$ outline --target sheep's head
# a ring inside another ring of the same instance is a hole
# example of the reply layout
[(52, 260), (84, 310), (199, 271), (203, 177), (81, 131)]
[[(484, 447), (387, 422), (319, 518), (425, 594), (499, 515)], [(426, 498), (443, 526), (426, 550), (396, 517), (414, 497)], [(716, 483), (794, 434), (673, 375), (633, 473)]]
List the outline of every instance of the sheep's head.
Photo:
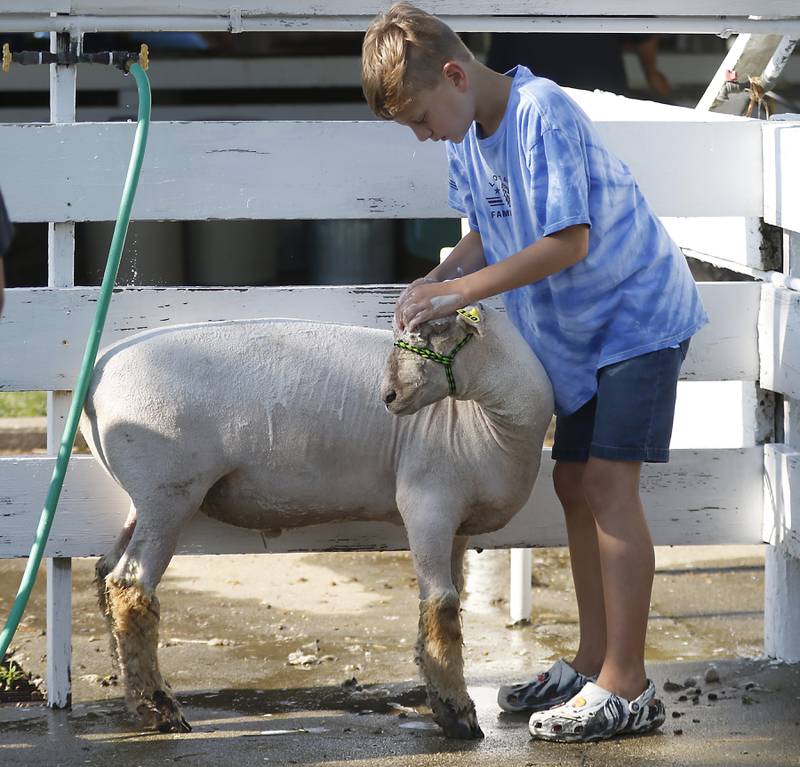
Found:
[(485, 315), (479, 305), (465, 308), (450, 316), (422, 324), (412, 332), (402, 331), (395, 327), (394, 346), (385, 367), (381, 392), (382, 399), (387, 409), (395, 415), (409, 415), (449, 395), (463, 393), (458, 387), (458, 356), (474, 335), (482, 335)]

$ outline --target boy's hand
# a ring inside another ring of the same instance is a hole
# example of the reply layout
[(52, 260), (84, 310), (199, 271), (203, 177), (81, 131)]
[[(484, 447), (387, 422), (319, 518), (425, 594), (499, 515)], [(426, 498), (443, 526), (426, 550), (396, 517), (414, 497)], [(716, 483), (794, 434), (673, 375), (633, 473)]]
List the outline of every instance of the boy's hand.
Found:
[(427, 321), (447, 316), (466, 305), (466, 301), (455, 286), (458, 280), (450, 280), (443, 282), (436, 282), (426, 278), (413, 282), (399, 297), (395, 311), (395, 322), (400, 330), (412, 330), (421, 324)]
[(394, 323), (395, 327), (402, 331), (405, 327), (399, 310), (401, 305), (405, 302), (410, 291), (419, 285), (429, 283), (436, 283), (435, 279), (429, 276), (418, 278), (412, 282), (402, 291), (397, 300), (394, 315)]

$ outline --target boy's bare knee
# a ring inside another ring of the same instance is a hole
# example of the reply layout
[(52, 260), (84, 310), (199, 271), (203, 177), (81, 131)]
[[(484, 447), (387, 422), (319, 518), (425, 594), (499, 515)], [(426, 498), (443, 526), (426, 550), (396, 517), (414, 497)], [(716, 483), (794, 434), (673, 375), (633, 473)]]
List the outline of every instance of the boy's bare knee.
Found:
[(640, 464), (632, 462), (621, 462), (590, 459), (582, 478), (582, 490), (595, 517), (606, 512), (639, 500), (639, 476)]
[(570, 513), (585, 506), (586, 502), (583, 490), (583, 476), (586, 464), (558, 461), (554, 469), (553, 476), (554, 490), (566, 513)]

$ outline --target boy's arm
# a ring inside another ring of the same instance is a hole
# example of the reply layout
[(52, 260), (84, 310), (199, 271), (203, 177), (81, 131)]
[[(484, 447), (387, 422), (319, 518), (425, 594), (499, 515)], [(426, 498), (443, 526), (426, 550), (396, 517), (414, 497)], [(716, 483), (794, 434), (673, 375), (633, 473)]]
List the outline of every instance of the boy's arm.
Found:
[(459, 241), (445, 260), (428, 273), (427, 278), (436, 281), (442, 281), (473, 273), (485, 266), (485, 262), (482, 242), (479, 232), (471, 230)]
[(444, 261), (439, 264), (425, 276), (414, 281), (399, 296), (395, 310), (395, 323), (402, 328), (403, 324), (399, 312), (399, 307), (406, 301), (408, 293), (412, 291), (419, 285), (453, 279), (476, 271), (485, 266), (485, 262), (482, 243), (479, 232), (471, 229), (456, 245)]
[(410, 288), (399, 298), (396, 315), (400, 329), (406, 327), (411, 330), (423, 322), (445, 316), (466, 305), (540, 280), (577, 263), (586, 257), (588, 250), (589, 228), (586, 224), (572, 226), (543, 238), (506, 259), (459, 278), (441, 282), (419, 283)]

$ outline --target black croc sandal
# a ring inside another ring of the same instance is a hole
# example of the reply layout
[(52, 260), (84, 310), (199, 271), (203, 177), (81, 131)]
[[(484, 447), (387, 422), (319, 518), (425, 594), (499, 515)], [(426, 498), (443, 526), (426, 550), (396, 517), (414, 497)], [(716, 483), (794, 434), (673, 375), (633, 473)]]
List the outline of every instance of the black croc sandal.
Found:
[(592, 681), (596, 677), (587, 677), (574, 670), (571, 665), (561, 658), (549, 669), (528, 682), (499, 687), (497, 701), (501, 709), (510, 713), (532, 713), (548, 709), (567, 701), (580, 691), (587, 682)]

